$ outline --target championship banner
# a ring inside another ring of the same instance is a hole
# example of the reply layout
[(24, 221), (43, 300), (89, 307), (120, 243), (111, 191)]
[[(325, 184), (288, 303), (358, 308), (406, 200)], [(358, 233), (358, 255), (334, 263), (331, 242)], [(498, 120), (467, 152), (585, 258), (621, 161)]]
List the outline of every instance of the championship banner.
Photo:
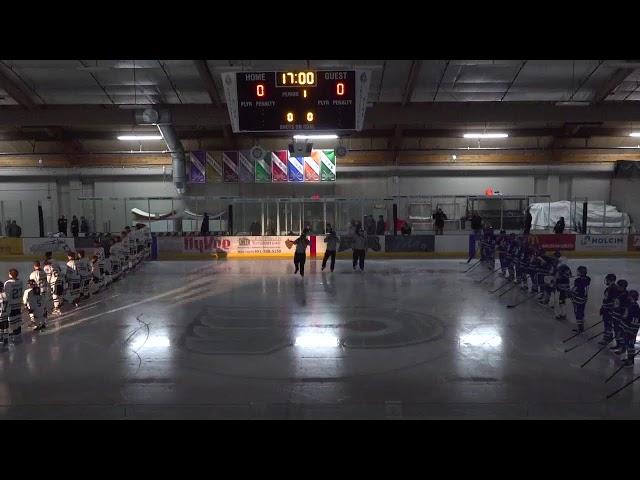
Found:
[(19, 238), (7, 237), (0, 237), (0, 255), (23, 255), (23, 239)]
[(316, 151), (312, 151), (311, 156), (309, 157), (304, 157), (304, 180), (311, 182), (316, 182), (320, 181), (320, 159)]
[(288, 178), (289, 182), (304, 182), (304, 157), (296, 157), (290, 156), (288, 159)]
[(264, 183), (271, 182), (271, 152), (266, 152), (266, 153), (263, 159), (259, 159), (255, 161), (255, 181), (258, 183)]
[(287, 175), (288, 154), (288, 150), (280, 150), (282, 151), (271, 152), (272, 176), (272, 182), (287, 182), (288, 174)]
[(223, 168), (221, 156), (221, 152), (206, 152), (206, 183), (218, 183), (222, 182), (223, 178)]
[(241, 183), (253, 183), (255, 178), (254, 168), (254, 163), (250, 156), (248, 151), (238, 151), (239, 158), (238, 165), (238, 173), (239, 179)]
[(318, 158), (320, 166), (320, 180), (324, 182), (325, 181), (336, 181), (336, 156), (334, 150), (313, 150), (311, 156)]
[(223, 159), (223, 176), (224, 182), (229, 183), (238, 183), (239, 179), (238, 172), (238, 151), (226, 151), (222, 153)]
[(188, 182), (191, 183), (205, 183), (205, 151), (195, 151), (193, 152), (189, 152), (189, 166), (188, 171), (189, 175)]

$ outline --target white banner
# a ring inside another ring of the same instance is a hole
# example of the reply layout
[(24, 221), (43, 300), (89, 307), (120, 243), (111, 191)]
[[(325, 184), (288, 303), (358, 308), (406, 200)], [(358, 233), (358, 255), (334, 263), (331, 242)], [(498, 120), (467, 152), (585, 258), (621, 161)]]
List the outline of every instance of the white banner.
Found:
[(577, 235), (575, 249), (577, 251), (592, 251), (596, 250), (603, 251), (627, 251), (627, 243), (628, 235), (603, 235), (595, 234), (593, 235)]
[[(288, 256), (294, 254), (294, 246), (287, 246), (286, 239), (294, 240), (298, 237), (294, 235), (290, 237), (278, 236), (196, 236), (174, 237), (157, 237), (158, 253), (161, 256), (174, 253), (187, 254), (222, 254), (230, 257), (239, 256)], [(309, 254), (309, 247), (306, 252)]]

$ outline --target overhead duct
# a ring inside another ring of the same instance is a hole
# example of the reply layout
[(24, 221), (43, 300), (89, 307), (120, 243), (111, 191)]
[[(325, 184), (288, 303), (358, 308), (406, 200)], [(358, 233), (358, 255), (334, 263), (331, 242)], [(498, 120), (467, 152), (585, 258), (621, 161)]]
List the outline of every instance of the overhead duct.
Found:
[(157, 126), (165, 141), (170, 151), (172, 159), (172, 166), (173, 182), (178, 192), (182, 195), (185, 191), (185, 153), (174, 127), (170, 124), (158, 124)]

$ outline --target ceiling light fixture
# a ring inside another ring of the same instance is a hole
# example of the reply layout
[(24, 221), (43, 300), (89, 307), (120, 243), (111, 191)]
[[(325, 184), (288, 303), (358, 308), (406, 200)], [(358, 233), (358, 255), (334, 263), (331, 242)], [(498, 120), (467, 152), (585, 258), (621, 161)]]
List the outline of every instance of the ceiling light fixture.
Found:
[(163, 137), (160, 135), (154, 135), (148, 134), (146, 135), (123, 135), (117, 136), (118, 140), (125, 141), (139, 141), (158, 140), (162, 140)]
[(334, 134), (319, 134), (315, 135), (294, 135), (293, 138), (297, 140), (298, 139), (322, 140), (327, 139), (338, 139), (338, 135)]
[(640, 137), (640, 131), (638, 132), (633, 132), (629, 134), (629, 136), (634, 137)]
[(474, 139), (488, 139), (507, 138), (509, 135), (506, 133), (465, 133), (463, 138)]

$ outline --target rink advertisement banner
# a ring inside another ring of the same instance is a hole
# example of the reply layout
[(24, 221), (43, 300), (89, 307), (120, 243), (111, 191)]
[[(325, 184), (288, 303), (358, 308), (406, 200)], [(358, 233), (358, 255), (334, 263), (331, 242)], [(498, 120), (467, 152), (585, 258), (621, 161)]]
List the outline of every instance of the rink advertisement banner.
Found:
[(627, 251), (627, 235), (587, 235), (577, 235), (576, 244), (576, 250), (579, 251)]
[(206, 164), (205, 168), (206, 172), (206, 183), (218, 183), (222, 182), (223, 178), (223, 174), (222, 157), (220, 152), (206, 152), (206, 158), (205, 156)]
[(255, 180), (254, 163), (250, 156), (248, 151), (241, 151), (237, 154), (239, 155), (238, 168), (238, 175), (240, 183), (254, 183)]
[(23, 239), (19, 238), (5, 237), (0, 237), (0, 255), (23, 255)]
[(534, 234), (529, 236), (533, 242), (539, 245), (546, 250), (564, 250), (571, 251), (576, 249), (576, 235), (572, 234)]
[(229, 183), (238, 183), (239, 179), (238, 172), (238, 151), (226, 151), (222, 153), (223, 163), (223, 176), (224, 182)]
[(304, 157), (296, 157), (290, 156), (288, 159), (288, 182), (304, 182)]
[(393, 236), (385, 236), (385, 252), (433, 252), (435, 248), (435, 235), (419, 235), (397, 236)]
[(271, 152), (272, 176), (272, 181), (276, 183), (283, 182), (287, 182), (288, 176), (287, 170), (288, 156), (288, 150), (283, 150), (281, 151)]
[[(367, 250), (375, 252), (385, 252), (385, 236), (367, 235), (366, 239), (367, 241)], [(338, 252), (349, 251), (353, 250), (353, 237), (349, 235), (340, 236), (340, 240), (338, 246)], [(320, 242), (324, 243), (324, 238), (321, 238)]]
[(628, 250), (631, 251), (640, 251), (640, 234), (633, 234), (628, 236)]
[(71, 237), (52, 237), (48, 238), (22, 238), (23, 246), (23, 255), (43, 255), (46, 251), (55, 252), (74, 251), (75, 249), (74, 239)]
[(188, 179), (189, 183), (205, 183), (205, 161), (206, 153), (203, 151), (192, 151), (194, 152), (189, 152), (188, 167), (189, 178)]
[(271, 183), (271, 152), (267, 152), (263, 158), (255, 160), (255, 183)]
[[(295, 236), (289, 237), (281, 236), (186, 236), (184, 237), (157, 237), (157, 243), (158, 255), (160, 259), (169, 257), (173, 254), (197, 255), (204, 254), (218, 254), (229, 258), (247, 256), (292, 256), (294, 251), (295, 247), (287, 244), (287, 240), (295, 240)], [(307, 248), (307, 255), (311, 255), (311, 249)]]

